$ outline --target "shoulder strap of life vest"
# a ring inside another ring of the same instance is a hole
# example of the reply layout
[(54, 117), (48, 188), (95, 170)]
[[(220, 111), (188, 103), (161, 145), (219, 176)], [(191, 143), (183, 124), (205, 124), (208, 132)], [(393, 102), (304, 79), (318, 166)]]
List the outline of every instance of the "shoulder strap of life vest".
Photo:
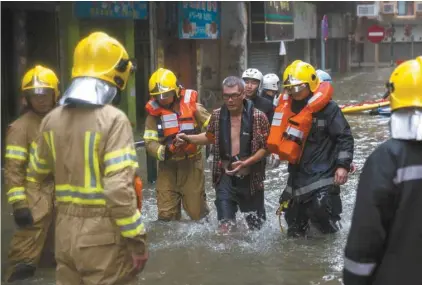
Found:
[(148, 113), (149, 114), (153, 116), (160, 116), (162, 112), (163, 108), (154, 100), (152, 99), (150, 100), (149, 100), (145, 107), (145, 108)]
[[(320, 85), (312, 97), (308, 101), (307, 105), (297, 114), (288, 119), (287, 124), (281, 129), (283, 136), (283, 138), (278, 146), (280, 158), (288, 161), (292, 164), (297, 164), (300, 160), (309, 134), (312, 127), (312, 114), (321, 110), (328, 104), (332, 97), (332, 86), (327, 82), (325, 82), (320, 84)], [(289, 108), (288, 112), (292, 113), (290, 103), (285, 104), (286, 108)]]
[(308, 110), (314, 113), (321, 111), (330, 101), (332, 99), (333, 89), (332, 85), (328, 82), (321, 82), (320, 86), (318, 88), (315, 92), (313, 96), (309, 99), (307, 106), (306, 106)]
[(282, 126), (282, 122), (283, 118), (286, 122), (286, 117), (290, 117), (291, 115), (291, 104), (292, 98), (287, 94), (283, 93), (279, 95), (278, 102), (277, 106), (275, 107), (271, 128), (276, 127), (274, 128), (279, 128)]
[(189, 105), (190, 109), (194, 112), (196, 111), (196, 106), (198, 94), (197, 91), (190, 89), (182, 89), (181, 94), (180, 104), (184, 104)]
[[(253, 129), (253, 119), (254, 109), (253, 103), (249, 100), (244, 100), (244, 107), (242, 115), (240, 134), (240, 143), (239, 155), (240, 159), (251, 156), (251, 144)], [(231, 146), (231, 131), (230, 114), (226, 106), (224, 104), (221, 108), (219, 120), (219, 145), (220, 157), (224, 160), (228, 160), (232, 159)]]

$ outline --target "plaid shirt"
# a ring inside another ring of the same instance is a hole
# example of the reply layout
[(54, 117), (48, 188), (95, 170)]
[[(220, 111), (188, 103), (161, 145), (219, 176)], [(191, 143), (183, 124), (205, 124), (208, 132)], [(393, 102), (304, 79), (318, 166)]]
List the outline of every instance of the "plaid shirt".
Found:
[[(221, 108), (220, 108), (213, 111), (207, 130), (207, 138), (214, 140), (213, 155), (214, 155), (213, 164), (213, 186), (215, 187), (219, 181), (224, 170), (222, 166), (219, 149), (219, 121)], [(267, 140), (269, 133), (269, 123), (265, 114), (254, 107), (253, 112), (253, 120), (251, 148), (252, 154), (254, 154), (260, 149), (267, 149)], [(265, 159), (264, 159), (251, 166), (251, 193), (254, 195), (255, 191), (264, 190), (265, 170)]]

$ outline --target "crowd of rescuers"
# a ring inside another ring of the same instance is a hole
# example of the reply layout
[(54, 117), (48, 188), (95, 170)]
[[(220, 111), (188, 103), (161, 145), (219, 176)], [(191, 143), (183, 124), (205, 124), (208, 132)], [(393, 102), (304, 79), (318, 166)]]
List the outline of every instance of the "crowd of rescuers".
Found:
[[(14, 216), (18, 229), (11, 242), (6, 280), (10, 281), (24, 279), (33, 276), (43, 251), (55, 252), (45, 246), (49, 231), (55, 230), (56, 253), (57, 280), (93, 280), (105, 278), (112, 283), (131, 279), (133, 274), (142, 270), (148, 258), (145, 229), (140, 215), (142, 192), (139, 188), (138, 166), (131, 127), (126, 115), (116, 107), (131, 75), (135, 70), (135, 65), (129, 59), (125, 48), (116, 40), (101, 32), (95, 32), (80, 41), (75, 49), (71, 84), (61, 97), (58, 78), (51, 69), (38, 65), (28, 71), (22, 79), (22, 92), (25, 108), (20, 118), (11, 124), (7, 132), (5, 173), (8, 201), (13, 206)], [(246, 69), (241, 78), (230, 76), (224, 80), (222, 85), (224, 105), (210, 114), (197, 100), (197, 91), (183, 88), (172, 71), (161, 68), (153, 73), (149, 81), (150, 100), (145, 107), (148, 113), (144, 135), (147, 151), (159, 161), (156, 189), (159, 220), (171, 221), (181, 219), (181, 205), (192, 220), (206, 219), (209, 212), (206, 201), (204, 171), (201, 145), (213, 144), (213, 184), (216, 190), (216, 204), (220, 232), (228, 232), (234, 227), (238, 209), (245, 214), (249, 229), (260, 229), (266, 218), (264, 202), (265, 167), (277, 167), (282, 160), (289, 161), (289, 183), (280, 200), (289, 228), (289, 236), (305, 235), (310, 220), (320, 225), (323, 232), (336, 232), (341, 208), (338, 192), (332, 189), (346, 182), (353, 152), (353, 141), (349, 127), (331, 98), (331, 89), (323, 86), (311, 65), (297, 60), (286, 69), (283, 79), (284, 95), (277, 94), (279, 85), (277, 75), (264, 76), (256, 69)], [(318, 110), (304, 108), (309, 100), (314, 100), (327, 120), (339, 120), (336, 124), (321, 124), (322, 119), (306, 124), (306, 118)], [(131, 259), (110, 260), (101, 258), (105, 253), (100, 245), (113, 243), (116, 256), (130, 253)], [(97, 258), (84, 260), (85, 270), (80, 269), (78, 249), (87, 246)], [(307, 134), (297, 139), (291, 122), (281, 118), (280, 111), (298, 118), (299, 131)], [(292, 142), (300, 147), (288, 155), (275, 151), (269, 152), (271, 145), (288, 146)], [(294, 134), (271, 140), (271, 132)], [(311, 164), (323, 166), (320, 171), (308, 171)], [(121, 272), (110, 275), (110, 268), (120, 268)], [(97, 268), (102, 267), (94, 273), (85, 269), (91, 266)], [(91, 69), (105, 64), (111, 67), (106, 69)], [(123, 242), (127, 244), (125, 251), (119, 245)], [(322, 161), (315, 161), (313, 157), (321, 157)], [(316, 205), (315, 198), (323, 202)], [(321, 98), (315, 100), (314, 92)], [(306, 146), (299, 139), (307, 140)]]
[[(103, 32), (94, 32), (79, 42), (75, 49), (71, 82), (62, 97), (59, 90), (59, 80), (52, 70), (38, 64), (24, 75), (21, 86), (24, 108), (21, 116), (9, 126), (6, 137), (5, 176), (8, 203), (12, 205), (17, 229), (9, 247), (6, 281), (26, 279), (34, 275), (43, 251), (54, 252), (57, 284), (82, 283), (135, 284), (148, 259), (145, 229), (140, 212), (142, 205), (142, 187), (131, 125), (126, 115), (116, 107), (131, 75), (136, 69), (123, 45)], [(249, 229), (259, 231), (266, 219), (264, 200), (265, 169), (277, 167), (282, 160), (288, 162), (288, 182), (279, 199), (278, 215), (283, 213), (288, 226), (288, 237), (305, 237), (311, 224), (324, 234), (339, 232), (342, 209), (339, 187), (347, 182), (349, 174), (355, 171), (353, 160), (354, 140), (348, 123), (334, 100), (330, 75), (300, 60), (295, 60), (285, 69), (282, 80), (282, 92), (277, 74), (264, 75), (255, 68), (246, 69), (242, 77), (228, 76), (222, 83), (223, 105), (210, 114), (198, 101), (198, 91), (184, 88), (171, 70), (160, 68), (153, 73), (149, 81), (150, 100), (145, 106), (147, 113), (144, 136), (147, 151), (159, 161), (156, 191), (159, 220), (168, 221), (180, 220), (182, 206), (189, 217), (196, 221), (207, 219), (209, 211), (206, 201), (202, 146), (212, 145), (212, 179), (216, 194), (215, 203), (220, 233), (227, 233), (236, 227), (236, 212), (243, 212)], [(352, 224), (346, 248), (344, 275), (345, 284), (399, 284), (405, 271), (408, 284), (418, 284), (422, 278), (420, 274), (421, 246), (414, 243), (420, 233), (420, 227), (406, 219), (406, 213), (416, 213), (421, 210), (422, 136), (422, 56), (402, 64), (394, 71), (387, 85), (392, 110), (391, 129), (392, 139), (381, 145), (368, 159), (362, 172)], [(51, 230), (55, 230), (55, 252), (46, 241)], [(401, 248), (400, 254), (389, 255), (389, 247)], [(395, 218), (407, 222), (407, 229), (395, 223)], [(406, 243), (398, 242), (399, 238), (407, 239)]]
[(212, 112), (209, 120), (203, 131), (190, 132), (179, 131), (174, 142), (175, 147), (198, 146), (212, 144), (212, 178), (216, 193), (215, 202), (220, 231), (225, 232), (230, 231), (236, 224), (236, 211), (244, 212), (246, 221), (250, 229), (260, 229), (266, 218), (264, 199), (265, 169), (277, 167), (281, 161), (287, 161), (289, 176), (287, 184), (279, 200), (280, 206), (278, 214), (284, 213), (288, 228), (287, 235), (292, 236), (306, 236), (311, 221), (322, 233), (334, 233), (340, 229), (340, 216), (342, 209), (340, 195), (340, 186), (347, 182), (348, 176), (352, 168), (354, 142), (350, 127), (337, 104), (331, 100), (333, 91), (331, 84), (328, 79), (321, 80), (317, 72), (310, 64), (297, 60), (287, 67), (283, 76), (283, 93), (279, 95), (279, 80), (276, 74), (263, 75), (259, 70), (252, 68), (246, 70), (240, 78), (232, 76), (225, 79), (222, 84), (223, 105)]

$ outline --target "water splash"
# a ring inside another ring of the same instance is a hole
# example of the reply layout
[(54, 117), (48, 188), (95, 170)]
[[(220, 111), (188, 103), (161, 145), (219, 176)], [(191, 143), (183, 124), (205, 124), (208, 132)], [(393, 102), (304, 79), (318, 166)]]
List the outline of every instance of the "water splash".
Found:
[[(145, 270), (140, 277), (140, 284), (177, 284), (290, 284), (342, 284), (341, 273), (343, 265), (343, 254), (352, 215), (360, 170), (341, 188), (341, 195), (343, 203), (342, 228), (338, 234), (331, 236), (322, 236), (317, 234), (307, 239), (288, 239), (279, 231), (278, 218), (275, 214), (278, 207), (278, 199), (286, 184), (287, 177), (286, 164), (282, 164), (279, 168), (267, 171), (267, 178), (265, 182), (265, 205), (267, 213), (267, 221), (260, 231), (248, 231), (242, 219), (242, 215), (238, 214), (238, 221), (241, 225), (239, 232), (228, 236), (218, 236), (215, 231), (217, 227), (217, 217), (214, 204), (215, 194), (211, 184), (211, 173), (209, 168), (206, 169), (206, 188), (208, 205), (210, 209), (209, 222), (197, 223), (189, 221), (183, 212), (183, 222), (157, 222), (157, 210), (155, 192), (155, 185), (145, 185), (142, 215), (147, 228), (150, 254), (150, 260)], [(367, 157), (377, 146), (388, 138), (388, 118), (359, 115), (347, 116), (355, 139), (355, 150), (354, 161), (359, 169), (363, 167)], [(387, 72), (383, 71), (379, 74), (359, 73), (350, 78), (335, 80), (335, 100), (342, 103), (352, 100), (372, 99), (382, 93), (383, 85)], [(54, 271), (39, 271), (40, 278), (24, 284), (54, 284)], [(145, 162), (145, 154), (141, 151), (140, 159)], [(142, 175), (145, 182), (146, 173)]]

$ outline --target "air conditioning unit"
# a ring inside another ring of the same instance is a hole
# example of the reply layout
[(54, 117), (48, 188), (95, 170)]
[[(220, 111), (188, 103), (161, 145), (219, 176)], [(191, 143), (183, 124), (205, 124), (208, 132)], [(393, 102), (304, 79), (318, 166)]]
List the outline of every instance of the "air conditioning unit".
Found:
[(422, 13), (422, 2), (416, 2), (416, 6), (415, 4), (416, 8), (416, 13)]
[(382, 6), (382, 13), (385, 14), (395, 14), (395, 4), (393, 3), (383, 3)]
[(360, 17), (376, 17), (378, 14), (377, 4), (370, 4), (368, 5), (357, 5), (357, 16)]

